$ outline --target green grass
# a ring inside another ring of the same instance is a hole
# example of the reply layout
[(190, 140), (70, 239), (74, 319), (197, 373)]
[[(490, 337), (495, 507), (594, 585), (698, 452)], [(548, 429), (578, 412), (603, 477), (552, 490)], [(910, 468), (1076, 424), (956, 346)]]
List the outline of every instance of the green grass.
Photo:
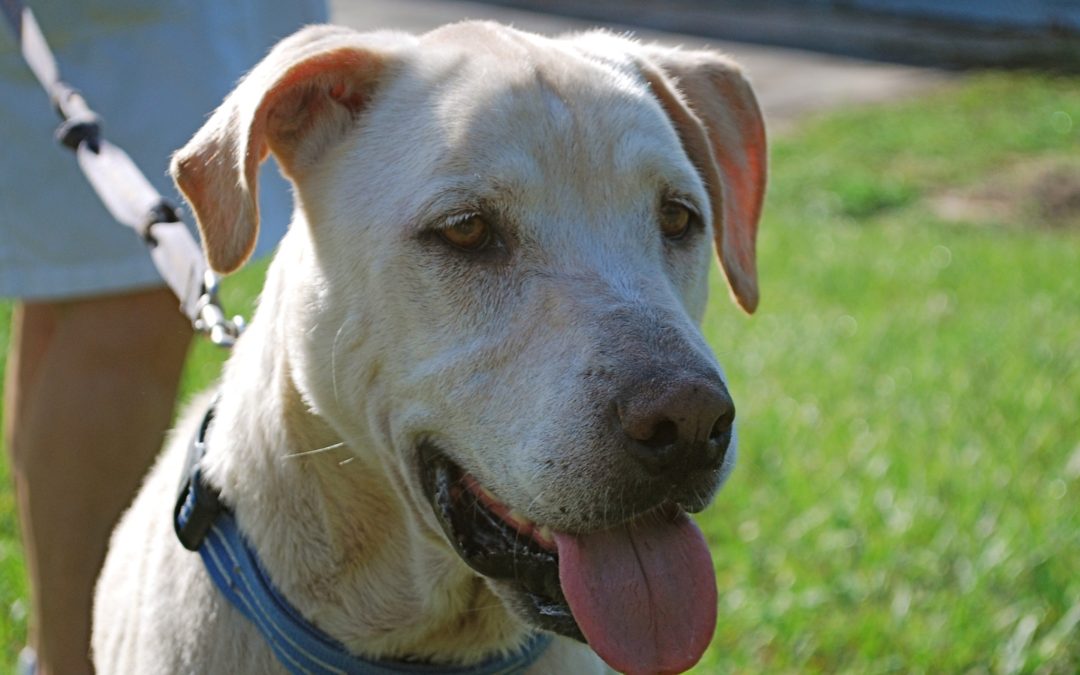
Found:
[(1078, 152), (1079, 130), (1054, 123), (1062, 111), (1080, 124), (1080, 82), (1028, 76), (988, 76), (911, 103), (832, 115), (773, 145), (772, 184), (761, 236), (762, 310), (747, 320), (724, 305), (719, 286), (706, 323), (707, 336), (727, 367), (742, 422), (741, 465), (703, 522), (712, 541), (721, 588), (720, 628), (702, 671), (955, 672), (979, 671), (1073, 673), (1080, 665), (1080, 230), (1050, 230), (1034, 222), (945, 223), (933, 214), (930, 198), (947, 187), (973, 186), (1012, 163)]
[[(912, 102), (842, 112), (816, 121), (773, 143), (771, 184), (759, 246), (763, 302), (757, 315), (748, 319), (732, 308), (717, 276), (705, 330), (731, 380), (740, 420), (740, 465), (713, 507), (700, 520), (712, 544), (721, 591), (718, 633), (698, 672), (986, 672), (1077, 673), (1080, 662), (1080, 228), (1048, 227), (1028, 218), (946, 223), (931, 206), (942, 191), (977, 186), (1018, 163), (1076, 155), (1080, 148), (1080, 80), (1026, 75), (985, 75)], [(0, 491), (0, 644), (11, 659), (24, 638), (25, 589), (10, 491)], [(197, 348), (184, 385), (188, 393), (212, 379), (221, 357), (204, 344)], [(257, 269), (230, 286), (232, 308), (247, 306), (260, 277)], [(5, 331), (8, 306), (0, 305), (0, 331)]]
[[(27, 584), (18, 532), (18, 519), (16, 511), (16, 501), (5, 452), (0, 453), (0, 642), (4, 664), (13, 663), (26, 635), (26, 613), (29, 606)], [(10, 339), (10, 326), (11, 304), (0, 299), (0, 376), (5, 372), (7, 349)], [(3, 429), (3, 409), (0, 405), (0, 429)], [(0, 433), (0, 447), (4, 446), (4, 438)], [(13, 668), (7, 665), (6, 670), (10, 672)]]

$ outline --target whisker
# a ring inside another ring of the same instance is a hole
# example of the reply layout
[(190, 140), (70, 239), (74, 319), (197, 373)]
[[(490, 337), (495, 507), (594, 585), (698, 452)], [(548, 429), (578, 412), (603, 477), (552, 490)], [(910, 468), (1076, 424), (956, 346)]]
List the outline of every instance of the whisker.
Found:
[(526, 510), (529, 512), (531, 512), (534, 506), (543, 498), (544, 492), (542, 490), (536, 494), (530, 502)]
[(345, 442), (340, 442), (335, 444), (312, 450), (286, 455), (287, 458), (292, 458), (308, 456), (337, 449), (345, 446)]
[(495, 609), (505, 609), (506, 606), (500, 602), (496, 602), (490, 604), (471, 607), (461, 610), (463, 614), (475, 613)]
[(339, 394), (337, 380), (336, 357), (336, 352), (339, 339), (342, 335), (348, 319), (345, 320), (338, 329), (332, 342), (331, 353), (331, 367), (332, 389), (335, 402), (340, 405)]
[(338, 461), (338, 466), (342, 466), (351, 462), (355, 460), (356, 458), (355, 456), (351, 456), (339, 462)]

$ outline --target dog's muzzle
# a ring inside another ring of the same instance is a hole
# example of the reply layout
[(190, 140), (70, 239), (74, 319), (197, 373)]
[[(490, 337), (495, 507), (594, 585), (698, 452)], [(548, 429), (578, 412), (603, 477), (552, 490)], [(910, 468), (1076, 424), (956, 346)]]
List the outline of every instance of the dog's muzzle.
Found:
[(704, 536), (682, 508), (670, 500), (617, 525), (579, 533), (553, 531), (520, 517), (433, 443), (425, 442), (420, 447), (421, 481), (440, 524), (456, 553), (473, 569), (512, 593), (500, 593), (530, 624), (586, 643), (617, 672), (682, 672), (698, 661), (711, 639), (716, 619), (716, 583), (711, 557)]

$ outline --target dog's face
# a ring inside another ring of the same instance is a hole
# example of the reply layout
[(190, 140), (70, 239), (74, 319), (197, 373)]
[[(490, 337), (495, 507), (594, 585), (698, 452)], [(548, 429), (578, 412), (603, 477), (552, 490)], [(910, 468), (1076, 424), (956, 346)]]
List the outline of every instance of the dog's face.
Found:
[(718, 366), (697, 329), (705, 305), (708, 271), (715, 241), (737, 301), (750, 311), (757, 302), (753, 244), (764, 179), (763, 131), (750, 90), (729, 63), (712, 55), (659, 50), (598, 33), (555, 41), (487, 24), (460, 24), (415, 39), (399, 35), (364, 35), (325, 27), (309, 29), (283, 43), (254, 71), (175, 161), (174, 174), (196, 210), (212, 265), (227, 272), (243, 262), (255, 235), (253, 173), (269, 148), (297, 186), (298, 216), (281, 254), (291, 262), (288, 292), (280, 296), (296, 383), (310, 405), (355, 448), (378, 453), (420, 520), (444, 534), (465, 562), (490, 579), (507, 604), (534, 625), (587, 640), (613, 667), (660, 671), (689, 667), (707, 646), (715, 619), (715, 584), (702, 536), (684, 515), (706, 507), (734, 463), (733, 406)]

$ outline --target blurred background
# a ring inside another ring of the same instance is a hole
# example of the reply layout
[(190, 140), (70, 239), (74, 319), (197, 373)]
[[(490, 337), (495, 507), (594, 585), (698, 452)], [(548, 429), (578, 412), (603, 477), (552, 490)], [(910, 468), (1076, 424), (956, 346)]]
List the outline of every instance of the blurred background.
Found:
[[(500, 0), (483, 4), (434, 0), (334, 0), (333, 19), (359, 29), (396, 28), (419, 32), (461, 18), (490, 18), (547, 34), (601, 25), (651, 41), (722, 49), (743, 64), (763, 104), (770, 132), (770, 185), (758, 245), (763, 302), (754, 317), (739, 313), (716, 272), (705, 333), (727, 371), (740, 416), (740, 465), (714, 505), (698, 519), (710, 540), (720, 587), (720, 620), (713, 646), (695, 672), (837, 672), (1080, 673), (1080, 77), (1080, 0), (669, 0)], [(25, 640), (27, 595), (7, 465), (0, 484), (0, 650), (10, 663)], [(265, 269), (255, 265), (227, 281), (225, 300), (232, 309), (249, 313)], [(197, 344), (185, 376), (186, 397), (213, 381), (223, 355)], [(9, 304), (0, 302), (0, 371), (7, 344)]]

